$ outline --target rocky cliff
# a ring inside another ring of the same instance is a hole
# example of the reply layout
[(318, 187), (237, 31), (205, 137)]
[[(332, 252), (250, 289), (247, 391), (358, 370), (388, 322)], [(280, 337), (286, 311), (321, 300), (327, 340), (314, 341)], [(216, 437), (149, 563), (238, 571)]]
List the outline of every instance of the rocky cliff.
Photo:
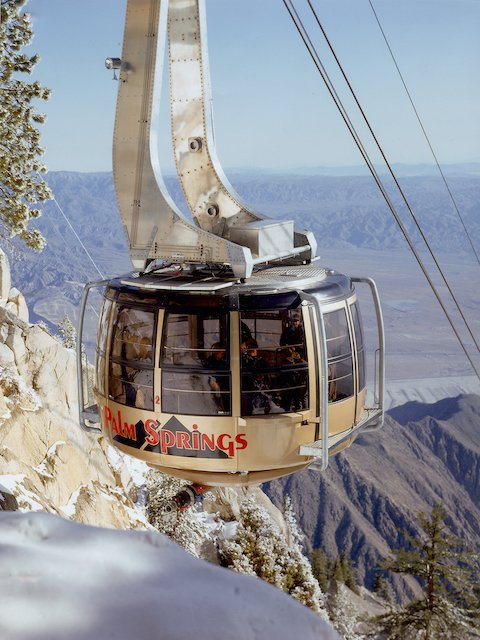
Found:
[(0, 509), (42, 510), (85, 523), (108, 527), (131, 528), (148, 526), (141, 511), (135, 508), (136, 487), (129, 469), (121, 459), (113, 454), (102, 438), (95, 438), (81, 431), (78, 422), (75, 354), (40, 325), (30, 325), (28, 310), (22, 294), (11, 287), (9, 265), (5, 254), (0, 255)]

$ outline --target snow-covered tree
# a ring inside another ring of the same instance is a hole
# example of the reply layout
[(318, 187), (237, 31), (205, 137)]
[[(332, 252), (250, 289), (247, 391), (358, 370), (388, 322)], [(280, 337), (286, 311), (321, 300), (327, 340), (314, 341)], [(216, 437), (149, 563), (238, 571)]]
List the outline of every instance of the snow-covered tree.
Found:
[(301, 549), (301, 535), (288, 502), (286, 516), (287, 529), (289, 541), (287, 540), (269, 514), (264, 508), (256, 503), (253, 496), (248, 496), (241, 506), (239, 523), (236, 534), (233, 538), (223, 541), (220, 550), (222, 564), (240, 573), (255, 575), (280, 589), (325, 618), (324, 599), (318, 584), (312, 573), (310, 564)]
[(167, 513), (165, 507), (178, 492), (189, 483), (187, 482), (152, 470), (146, 477), (146, 486), (148, 498), (147, 503), (147, 516), (150, 523), (160, 532), (168, 536), (190, 553), (197, 557), (203, 557), (210, 554), (205, 552), (205, 547), (210, 547), (214, 545), (215, 534), (212, 534), (212, 528), (194, 506), (190, 508), (174, 513)]
[(464, 551), (462, 542), (447, 533), (444, 521), (444, 512), (438, 505), (433, 508), (430, 518), (421, 512), (418, 518), (424, 534), (418, 539), (404, 531), (409, 546), (395, 551), (385, 563), (383, 569), (397, 573), (414, 576), (418, 579), (423, 589), (423, 597), (415, 600), (402, 607), (372, 619), (373, 628), (372, 635), (378, 634), (391, 640), (463, 640), (467, 638), (480, 638), (479, 616), (478, 603), (472, 588), (477, 583), (469, 566), (472, 561)]
[(75, 349), (76, 347), (76, 343), (77, 333), (75, 328), (68, 315), (65, 315), (61, 323), (59, 323), (58, 328), (61, 338), (63, 343), (66, 348)]
[(38, 229), (29, 228), (29, 222), (40, 216), (40, 209), (34, 205), (52, 198), (51, 192), (40, 174), (46, 173), (46, 167), (38, 159), (44, 153), (40, 143), (40, 134), (35, 125), (45, 122), (45, 116), (35, 110), (33, 104), (35, 100), (48, 100), (50, 91), (42, 87), (38, 81), (28, 82), (20, 78), (20, 74), (29, 74), (40, 59), (37, 55), (29, 56), (22, 51), (32, 40), (33, 34), (28, 14), (22, 11), (26, 0), (0, 0), (0, 235), (5, 238), (19, 236), (28, 247), (41, 251), (46, 242)]
[(356, 630), (359, 619), (352, 601), (353, 592), (344, 584), (331, 580), (329, 591), (327, 598), (327, 610), (332, 624), (343, 640), (360, 640), (364, 635), (359, 633)]

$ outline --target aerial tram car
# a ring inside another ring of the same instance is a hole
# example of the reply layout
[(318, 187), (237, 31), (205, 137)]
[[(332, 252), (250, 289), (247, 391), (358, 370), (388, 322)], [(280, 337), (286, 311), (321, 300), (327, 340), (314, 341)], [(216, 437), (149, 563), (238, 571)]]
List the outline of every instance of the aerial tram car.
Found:
[[(83, 294), (79, 324), (78, 371), (81, 426), (88, 431), (103, 433), (114, 447), (166, 473), (204, 486), (254, 485), (309, 467), (325, 469), (330, 455), (349, 445), (359, 433), (379, 429), (383, 422), (384, 345), (382, 316), (376, 287), (372, 279), (348, 277), (319, 265), (314, 236), (288, 221), (275, 221), (247, 207), (229, 184), (216, 157), (212, 127), (204, 0), (128, 0), (122, 58), (107, 58), (106, 66), (118, 72), (119, 86), (113, 148), (115, 189), (120, 213), (127, 234), (134, 273), (87, 284)], [(173, 202), (162, 179), (158, 154), (158, 119), (165, 56), (168, 61), (172, 139), (177, 172), (193, 220), (189, 220)], [(82, 334), (89, 293), (100, 286), (104, 292), (97, 339), (95, 405), (89, 407), (83, 385)], [(373, 388), (367, 388), (366, 355), (357, 291), (359, 283), (371, 295), (376, 316), (377, 344)]]

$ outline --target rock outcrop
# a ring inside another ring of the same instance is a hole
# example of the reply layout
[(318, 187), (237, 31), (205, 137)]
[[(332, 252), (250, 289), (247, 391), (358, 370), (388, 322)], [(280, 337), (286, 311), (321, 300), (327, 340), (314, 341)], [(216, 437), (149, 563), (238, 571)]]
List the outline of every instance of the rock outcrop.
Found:
[(78, 413), (75, 354), (41, 326), (28, 324), (28, 313), (23, 296), (19, 291), (10, 288), (10, 275), (6, 255), (0, 252), (0, 493), (0, 509), (12, 509), (16, 505), (23, 510), (41, 510), (54, 513), (84, 523), (109, 527), (127, 528), (148, 526), (140, 510), (135, 508), (136, 488), (129, 470), (124, 461), (114, 454), (103, 438), (82, 432), (78, 424)]

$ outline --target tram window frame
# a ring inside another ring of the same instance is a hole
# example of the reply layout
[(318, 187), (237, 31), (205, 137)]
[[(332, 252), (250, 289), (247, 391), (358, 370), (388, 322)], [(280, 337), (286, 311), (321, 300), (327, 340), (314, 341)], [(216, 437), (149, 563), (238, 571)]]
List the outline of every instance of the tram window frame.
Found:
[(357, 388), (359, 393), (366, 388), (366, 351), (362, 320), (359, 303), (356, 301), (350, 304), (350, 309), (354, 331), (356, 345), (357, 361)]
[[(109, 397), (120, 404), (149, 411), (154, 411), (155, 385), (155, 366), (156, 332), (158, 315), (155, 309), (142, 306), (115, 302), (112, 308), (112, 329), (110, 339), (110, 347), (108, 369), (109, 388), (108, 393)], [(119, 321), (119, 316), (124, 312), (128, 312), (140, 314), (135, 323)], [(120, 371), (120, 375), (114, 374), (117, 367)], [(127, 332), (130, 340), (123, 340)], [(136, 331), (146, 327), (147, 331)], [(118, 353), (116, 344), (121, 345)]]
[[(356, 393), (355, 384), (354, 351), (350, 326), (346, 306), (330, 311), (325, 311), (323, 314), (326, 338), (327, 352), (328, 380), (328, 400), (329, 404), (334, 404), (355, 397)], [(339, 387), (339, 383), (344, 386), (350, 377), (351, 381), (347, 389)], [(347, 364), (347, 373), (338, 374), (340, 369)], [(332, 322), (334, 317), (338, 318), (342, 316), (342, 323)], [(342, 332), (335, 332), (334, 327), (340, 324)], [(334, 349), (330, 348), (332, 344), (342, 338), (342, 342), (337, 342)], [(348, 344), (349, 351), (342, 351), (344, 344)]]
[(113, 304), (111, 298), (104, 296), (103, 304), (98, 323), (98, 338), (95, 351), (96, 358), (95, 363), (96, 384), (98, 393), (104, 397), (106, 394), (105, 375), (106, 359), (106, 355), (108, 340), (108, 334)]
[[(165, 310), (162, 331), (162, 341), (159, 359), (159, 365), (162, 371), (161, 380), (161, 406), (164, 413), (218, 417), (232, 416), (232, 379), (230, 367), (230, 321), (228, 311), (218, 311), (210, 309), (205, 311), (180, 312), (176, 310)], [(180, 321), (174, 317), (184, 318), (187, 324), (183, 334), (170, 333), (168, 329)], [(212, 320), (217, 322), (217, 331), (205, 332), (205, 323)], [(166, 344), (172, 335), (183, 339), (184, 344)], [(212, 344), (206, 346), (205, 335), (216, 336), (208, 341)], [(216, 355), (224, 353), (224, 357), (219, 359)], [(169, 348), (171, 355), (166, 355)], [(176, 359), (175, 350), (179, 352)]]
[[(292, 309), (249, 309), (241, 310), (239, 316), (241, 395), (241, 416), (258, 416), (294, 412), (308, 410), (310, 406), (309, 389), (309, 376), (305, 330), (301, 308), (296, 307)], [(291, 329), (293, 338), (294, 320), (300, 320), (301, 341), (292, 342), (287, 336), (287, 330)], [(278, 328), (265, 326), (262, 331), (261, 323), (275, 323)]]

